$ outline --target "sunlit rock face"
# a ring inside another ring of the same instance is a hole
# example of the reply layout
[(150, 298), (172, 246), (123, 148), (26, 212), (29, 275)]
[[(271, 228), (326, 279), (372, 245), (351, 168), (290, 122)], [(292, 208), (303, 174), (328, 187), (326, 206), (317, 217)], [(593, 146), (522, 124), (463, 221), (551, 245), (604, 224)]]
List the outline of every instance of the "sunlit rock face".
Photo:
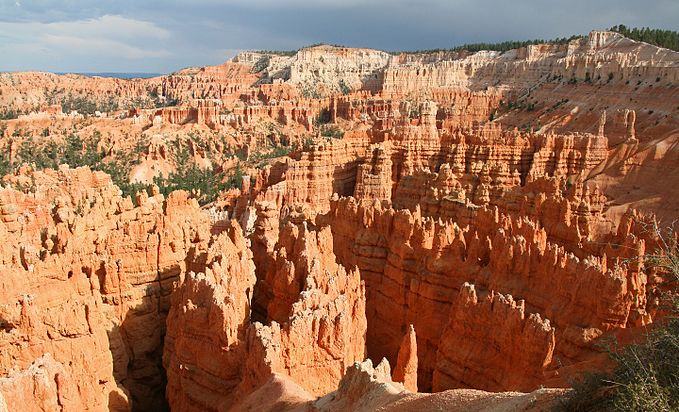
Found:
[[(677, 131), (679, 127), (679, 54), (607, 32), (596, 32), (564, 44), (533, 45), (503, 53), (454, 51), (395, 55), (375, 50), (316, 45), (291, 54), (244, 52), (221, 65), (181, 71), (151, 79), (124, 80), (34, 73), (0, 73), (0, 109), (18, 110), (19, 118), (0, 121), (0, 151), (13, 171), (2, 178), (0, 213), (0, 410), (145, 410), (208, 411), (249, 410), (411, 410), (453, 406), (466, 410), (486, 405), (549, 409), (564, 392), (560, 389), (584, 371), (611, 367), (599, 344), (614, 336), (631, 341), (662, 316), (662, 291), (667, 280), (644, 258), (660, 245), (654, 227), (679, 218)], [(85, 138), (67, 153), (85, 155), (91, 138), (104, 166), (128, 160), (130, 168), (110, 174), (75, 165), (43, 170), (27, 161), (29, 149), (54, 149), (79, 132)], [(195, 166), (191, 188), (170, 193), (157, 185), (122, 196), (123, 185), (156, 183), (187, 166)], [(107, 111), (64, 110), (63, 99), (81, 99)], [(206, 176), (225, 178), (213, 201), (205, 202)]]

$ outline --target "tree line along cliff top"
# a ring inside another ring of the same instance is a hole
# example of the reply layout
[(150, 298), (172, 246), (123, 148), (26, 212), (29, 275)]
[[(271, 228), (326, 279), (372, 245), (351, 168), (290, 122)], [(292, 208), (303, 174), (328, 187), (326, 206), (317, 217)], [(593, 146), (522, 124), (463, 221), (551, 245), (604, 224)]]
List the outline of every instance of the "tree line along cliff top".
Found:
[[(451, 52), (466, 51), (470, 52), (487, 51), (494, 51), (503, 52), (524, 47), (531, 45), (542, 44), (566, 44), (573, 40), (579, 39), (585, 37), (582, 35), (572, 35), (568, 37), (561, 37), (548, 40), (542, 39), (520, 40), (511, 40), (499, 42), (485, 42), (467, 43), (450, 48), (440, 48), (416, 50), (405, 50), (389, 51), (387, 52), (394, 55), (405, 54), (432, 54), (442, 52)], [(619, 33), (630, 39), (645, 42), (657, 46), (666, 48), (675, 51), (679, 51), (679, 32), (671, 30), (657, 29), (653, 29), (648, 27), (638, 28), (631, 28), (623, 24), (619, 24), (607, 30)], [(293, 56), (300, 50), (324, 45), (341, 48), (347, 47), (346, 46), (334, 44), (317, 43), (294, 50), (259, 50), (258, 53), (283, 56)]]

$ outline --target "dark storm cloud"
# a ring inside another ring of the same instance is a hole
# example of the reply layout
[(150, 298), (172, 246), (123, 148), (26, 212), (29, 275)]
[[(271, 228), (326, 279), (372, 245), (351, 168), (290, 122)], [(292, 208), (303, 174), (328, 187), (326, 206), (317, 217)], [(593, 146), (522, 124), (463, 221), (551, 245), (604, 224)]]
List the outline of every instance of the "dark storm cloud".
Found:
[(462, 43), (559, 37), (585, 33), (619, 24), (676, 29), (679, 18), (679, 0), (601, 0), (573, 0), (568, 2), (548, 0), (422, 0), (329, 1), (325, 0), (234, 0), (228, 1), (206, 0), (134, 0), (63, 0), (0, 0), (0, 70), (103, 71), (171, 71), (182, 67), (220, 63), (241, 49), (295, 49), (305, 45), (321, 42), (393, 50), (453, 47)]

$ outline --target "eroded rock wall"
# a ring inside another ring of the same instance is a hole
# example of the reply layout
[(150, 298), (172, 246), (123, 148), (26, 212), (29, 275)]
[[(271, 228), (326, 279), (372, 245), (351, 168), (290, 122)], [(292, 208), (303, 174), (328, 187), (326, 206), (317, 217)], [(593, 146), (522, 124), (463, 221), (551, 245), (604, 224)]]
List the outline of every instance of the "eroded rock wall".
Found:
[[(600, 258), (596, 256), (577, 257), (562, 247), (549, 241), (547, 233), (539, 224), (525, 217), (516, 219), (493, 208), (469, 208), (469, 226), (461, 227), (453, 221), (422, 217), (419, 211), (394, 210), (388, 202), (370, 201), (359, 202), (351, 198), (334, 200), (327, 218), (332, 224), (335, 248), (339, 261), (346, 265), (357, 265), (367, 285), (368, 353), (371, 358), (387, 357), (394, 364), (401, 339), (409, 324), (413, 324), (417, 332), (419, 388), (431, 388), (431, 377), (438, 363), (436, 357), (445, 327), (449, 322), (451, 308), (459, 298), (460, 290), (465, 282), (525, 301), (525, 311), (547, 319), (556, 327), (554, 356), (562, 364), (577, 362), (590, 354), (591, 343), (586, 336), (625, 327), (636, 322), (629, 317), (632, 312), (645, 311), (645, 304), (638, 306), (636, 296), (645, 295), (645, 282), (634, 281), (637, 277), (635, 269), (615, 265), (616, 257)], [(511, 340), (505, 340), (499, 350), (506, 355), (513, 352)], [(531, 359), (542, 366), (542, 372), (555, 367), (542, 360)], [(504, 390), (517, 389), (516, 382), (497, 385)], [(633, 235), (628, 241), (643, 248), (643, 241)]]
[(139, 194), (135, 206), (129, 198), (123, 199), (107, 175), (84, 168), (74, 169), (63, 168), (58, 171), (32, 172), (30, 176), (35, 182), (35, 192), (28, 195), (8, 189), (2, 190), (3, 235), (2, 260), (5, 270), (0, 282), (3, 327), (0, 333), (2, 373), (7, 373), (13, 368), (26, 368), (47, 352), (62, 365), (88, 407), (94, 410), (106, 408), (112, 396), (118, 406), (125, 397), (133, 407), (151, 410), (162, 407), (164, 400), (164, 372), (160, 360), (167, 311), (173, 282), (183, 270), (188, 249), (201, 242), (202, 230), (208, 231), (207, 218), (200, 212), (194, 200), (189, 200), (186, 193), (175, 192), (166, 200), (160, 195)]
[[(7, 157), (15, 162), (21, 142), (13, 136), (26, 126), (34, 134), (59, 127), (121, 126), (99, 144), (109, 157), (131, 146), (126, 133), (206, 132), (206, 142), (190, 140), (189, 149), (197, 165), (229, 171), (242, 161), (232, 156), (235, 147), (250, 166), (239, 187), (231, 190), (207, 213), (183, 191), (163, 197), (157, 188), (125, 200), (107, 175), (83, 169), (33, 172), (28, 165), (2, 181), (24, 190), (0, 189), (0, 408), (26, 404), (28, 409), (149, 410), (171, 407), (182, 410), (226, 410), (234, 406), (309, 407), (324, 409), (431, 406), (446, 396), (420, 397), (391, 382), (387, 358), (405, 389), (438, 390), (461, 387), (495, 390), (531, 390), (545, 382), (564, 385), (567, 371), (601, 358), (596, 342), (623, 330), (652, 324), (658, 310), (662, 274), (645, 267), (644, 254), (658, 246), (653, 211), (668, 219), (678, 215), (670, 182), (676, 175), (678, 54), (609, 33), (596, 32), (567, 44), (533, 45), (504, 53), (456, 51), (393, 56), (378, 51), (324, 46), (306, 48), (289, 57), (249, 51), (222, 65), (186, 70), (153, 79), (127, 81), (34, 73), (0, 74), (0, 107), (13, 100), (21, 111), (49, 104), (41, 113), (2, 123)], [(144, 177), (174, 170), (166, 139), (160, 134), (145, 146), (145, 159), (131, 174)], [(69, 94), (130, 109), (113, 118), (61, 113), (57, 103)], [(257, 151), (272, 145), (297, 149), (266, 166), (255, 161)], [(290, 401), (272, 402), (269, 391)], [(353, 364), (368, 356), (378, 363)]]
[(209, 410), (223, 410), (233, 403), (237, 396), (248, 351), (245, 338), (250, 322), (250, 307), (255, 281), (254, 265), (247, 241), (237, 224), (232, 220), (231, 226), (212, 240), (208, 250), (195, 257), (197, 262), (190, 267), (203, 266), (198, 274), (192, 271), (181, 275), (173, 294), (167, 321), (167, 332), (164, 345), (163, 364), (168, 374), (166, 393), (169, 405), (176, 410), (190, 411)]
[[(275, 221), (275, 225), (259, 224), (252, 241), (261, 242), (271, 230), (279, 233), (275, 245), (256, 249), (254, 261), (249, 243), (235, 221), (213, 241), (205, 256), (196, 255), (189, 268), (197, 271), (181, 277), (174, 294), (169, 316), (164, 358), (164, 364), (168, 371), (167, 397), (171, 407), (183, 410), (225, 410), (267, 382), (275, 375), (289, 376), (310, 394), (321, 395), (335, 389), (349, 364), (365, 358), (365, 287), (356, 268), (348, 271), (336, 262), (330, 226), (315, 228), (294, 210), (280, 225), (276, 217), (262, 215), (260, 221)], [(253, 321), (252, 302), (265, 305), (264, 324)], [(269, 267), (255, 269), (255, 262), (265, 263)], [(252, 299), (262, 293), (266, 298)], [(266, 207), (259, 207), (260, 213), (266, 212)], [(262, 259), (261, 254), (270, 255), (268, 259)], [(256, 270), (263, 278), (255, 278)]]
[(551, 326), (549, 320), (542, 320), (539, 314), (525, 315), (525, 301), (515, 302), (512, 297), (493, 293), (479, 296), (474, 286), (466, 282), (460, 289), (460, 295), (451, 309), (450, 318), (443, 332), (437, 354), (436, 365), (433, 377), (432, 390), (437, 392), (445, 389), (465, 387), (494, 391), (501, 391), (512, 388), (524, 391), (529, 391), (539, 386), (544, 380), (544, 370), (551, 364), (555, 345), (555, 330)]

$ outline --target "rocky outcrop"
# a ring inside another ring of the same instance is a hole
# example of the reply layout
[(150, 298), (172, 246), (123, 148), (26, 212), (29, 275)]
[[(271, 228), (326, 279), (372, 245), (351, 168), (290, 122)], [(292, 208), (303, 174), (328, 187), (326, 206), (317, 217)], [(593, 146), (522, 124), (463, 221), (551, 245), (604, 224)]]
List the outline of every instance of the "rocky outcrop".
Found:
[(628, 39), (617, 33), (605, 32), (591, 32), (588, 37), (574, 40), (567, 44), (532, 45), (505, 53), (486, 51), (470, 54), (463, 51), (455, 55), (416, 56), (407, 64), (390, 66), (385, 71), (383, 88), (385, 92), (402, 94), (417, 92), (428, 89), (450, 87), (475, 90), (493, 87), (500, 83), (520, 90), (529, 89), (549, 76), (562, 76), (568, 78), (572, 75), (582, 79), (586, 79), (586, 72), (592, 78), (608, 76), (608, 72), (613, 72), (614, 76), (624, 81), (641, 74), (645, 75), (650, 74), (646, 64), (653, 66), (651, 76), (670, 76), (673, 82), (677, 80), (676, 54), (669, 50), (660, 50), (650, 45)]
[[(357, 270), (348, 272), (335, 262), (330, 228), (311, 229), (301, 215), (282, 224), (277, 242), (274, 247), (263, 245), (254, 254), (272, 254), (269, 260), (253, 259), (248, 243), (235, 221), (213, 240), (207, 252), (194, 257), (188, 269), (197, 271), (181, 277), (174, 294), (169, 315), (164, 357), (164, 364), (168, 372), (167, 396), (171, 407), (183, 410), (225, 410), (267, 383), (275, 375), (288, 376), (310, 394), (321, 395), (335, 388), (347, 366), (365, 356), (365, 290)], [(265, 319), (269, 324), (251, 323), (253, 295), (266, 296), (255, 301), (265, 305)], [(260, 224), (252, 239), (260, 243), (270, 230), (279, 230), (277, 226)], [(272, 266), (256, 271), (264, 275), (262, 279), (255, 278), (255, 262), (267, 262)]]
[[(303, 90), (311, 87), (315, 92), (319, 87), (342, 92), (342, 88), (359, 89), (377, 91), (381, 84), (381, 71), (389, 62), (392, 58), (389, 54), (375, 50), (340, 48), (329, 46), (318, 46), (299, 50), (290, 65), (290, 81), (299, 84)], [(318, 73), (324, 73), (320, 77)]]
[(151, 410), (163, 405), (164, 373), (160, 361), (164, 323), (173, 282), (182, 271), (188, 250), (201, 241), (201, 230), (207, 230), (207, 217), (200, 213), (194, 200), (188, 200), (186, 193), (175, 192), (166, 200), (160, 195), (138, 194), (135, 207), (129, 198), (123, 199), (107, 175), (82, 168), (74, 169), (63, 168), (58, 171), (32, 172), (30, 179), (35, 182), (35, 192), (29, 196), (6, 188), (0, 195), (4, 216), (1, 231), (6, 240), (1, 252), (5, 273), (0, 281), (2, 330), (0, 337), (2, 374), (8, 374), (12, 367), (25, 369), (46, 352), (65, 368), (66, 374), (87, 406), (94, 409), (107, 407), (112, 398), (118, 406), (129, 399), (132, 406)]
[(308, 227), (308, 222), (296, 220), (297, 223), (288, 222), (281, 226), (279, 238), (271, 259), (272, 265), (258, 284), (254, 293), (269, 296), (259, 302), (266, 302), (267, 320), (272, 323), (267, 326), (256, 324), (250, 332), (250, 341), (262, 346), (261, 352), (267, 353), (264, 359), (252, 360), (266, 363), (272, 372), (288, 375), (312, 394), (321, 395), (334, 388), (349, 364), (365, 357), (365, 288), (356, 269), (348, 271), (336, 262), (330, 227), (315, 229)]
[(416, 335), (413, 327), (411, 324), (404, 336), (399, 349), (396, 363), (393, 375), (393, 380), (396, 382), (402, 382), (407, 390), (417, 393), (417, 350)]
[(443, 409), (453, 411), (521, 410), (526, 411), (548, 410), (557, 406), (559, 396), (563, 395), (564, 390), (554, 389), (540, 389), (530, 393), (521, 393), (513, 392), (495, 393), (464, 389), (449, 390), (435, 393), (413, 393), (404, 389), (402, 385), (391, 381), (389, 374), (389, 365), (384, 359), (375, 367), (369, 359), (364, 362), (358, 362), (349, 367), (345, 376), (340, 383), (338, 390), (312, 403), (312, 409), (326, 412), (351, 410), (358, 411), (402, 411)]
[(493, 293), (479, 297), (473, 285), (466, 283), (460, 288), (460, 295), (451, 309), (449, 322), (443, 332), (437, 354), (436, 368), (434, 372), (432, 388), (436, 392), (451, 388), (466, 387), (493, 391), (512, 390), (528, 391), (538, 386), (545, 380), (544, 371), (551, 363), (555, 345), (554, 330), (547, 319), (542, 320), (539, 314), (526, 314), (524, 301), (515, 302), (512, 297)]
[(389, 157), (389, 153), (380, 146), (375, 146), (372, 151), (372, 160), (358, 166), (354, 196), (358, 199), (371, 199), (386, 200), (391, 199), (392, 179), (391, 180), (392, 168), (392, 162)]
[(241, 53), (232, 59), (237, 63), (251, 64), (255, 71), (263, 74), (266, 81), (271, 82), (279, 79), (287, 81), (298, 86), (304, 95), (310, 96), (314, 95), (319, 96), (331, 93), (347, 93), (352, 90), (365, 90), (376, 91), (380, 88), (382, 81), (381, 75), (385, 66), (394, 59), (388, 53), (376, 50), (347, 48), (325, 45), (320, 45), (300, 49), (292, 56), (282, 56), (274, 54), (251, 52)]
[(192, 271), (180, 277), (173, 295), (168, 316), (163, 357), (163, 365), (167, 371), (168, 381), (166, 392), (168, 402), (173, 409), (188, 411), (195, 410), (227, 410), (237, 397), (247, 354), (245, 335), (250, 324), (250, 306), (256, 278), (251, 253), (239, 227), (233, 220), (230, 227), (213, 239), (207, 251), (196, 257), (190, 268), (200, 267), (201, 271), (197, 273)]
[(216, 99), (226, 101), (237, 100), (242, 92), (258, 80), (258, 76), (251, 73), (249, 66), (228, 62), (220, 65), (194, 69), (186, 69), (169, 75), (146, 79), (123, 79), (85, 76), (72, 74), (64, 75), (37, 72), (17, 73), (3, 73), (0, 77), (0, 105), (11, 105), (15, 110), (28, 111), (50, 104), (80, 100), (104, 109), (122, 110), (127, 107), (144, 107), (148, 108), (175, 103), (189, 103), (197, 99)]
[(357, 167), (360, 159), (364, 157), (367, 149), (367, 141), (359, 137), (352, 139), (346, 137), (342, 140), (331, 140), (312, 146), (308, 152), (301, 153), (299, 158), (287, 159), (283, 173), (283, 180), (265, 188), (256, 195), (256, 199), (274, 202), (280, 207), (297, 203), (312, 205), (319, 211), (324, 211), (328, 209), (333, 193), (353, 194), (357, 176)]
[[(91, 405), (95, 409), (104, 409), (101, 405), (93, 404), (84, 394), (80, 393), (72, 377), (62, 364), (54, 360), (51, 354), (47, 353), (36, 359), (26, 370), (10, 372), (6, 377), (0, 378), (0, 411), (37, 410), (51, 411), (64, 410), (75, 410), (80, 409), (85, 405)], [(121, 392), (112, 391), (108, 404), (109, 410), (128, 410), (126, 395)], [(120, 397), (121, 402), (116, 402), (116, 397)]]
[[(584, 345), (565, 330), (585, 332), (589, 327), (604, 331), (626, 327), (633, 311), (634, 296), (644, 293), (645, 285), (631, 281), (635, 269), (612, 265), (617, 258), (590, 256), (579, 258), (562, 247), (548, 241), (545, 229), (526, 218), (514, 219), (494, 209), (469, 207), (469, 227), (460, 227), (453, 221), (445, 221), (422, 217), (419, 211), (393, 210), (387, 202), (358, 202), (350, 198), (335, 200), (327, 217), (332, 224), (336, 251), (339, 261), (346, 265), (357, 265), (367, 285), (368, 353), (371, 358), (386, 357), (395, 363), (403, 331), (411, 323), (418, 332), (418, 388), (428, 388), (437, 365), (436, 354), (440, 346), (444, 329), (449, 320), (452, 308), (459, 299), (460, 289), (465, 282), (523, 299), (530, 313), (536, 313), (556, 326), (554, 355), (563, 364), (580, 360), (592, 350), (591, 342)], [(496, 390), (513, 388), (499, 384)]]
[(376, 410), (405, 395), (404, 387), (400, 384), (391, 381), (391, 369), (388, 361), (384, 359), (377, 365), (373, 367), (373, 362), (369, 359), (364, 362), (357, 362), (348, 368), (345, 376), (340, 383), (336, 391), (317, 401), (314, 406), (320, 410), (325, 411), (358, 410)]
[[(73, 142), (68, 156), (93, 142), (106, 168), (129, 162), (129, 182), (149, 182), (192, 161), (204, 175), (217, 174), (230, 189), (203, 210), (185, 191), (162, 196), (158, 186), (124, 199), (107, 175), (82, 168), (40, 172), (25, 164), (3, 179), (0, 204), (0, 409), (164, 410), (314, 409), (323, 410), (409, 410), (459, 406), (463, 411), (511, 405), (529, 408), (560, 393), (540, 390), (529, 395), (496, 394), (448, 388), (531, 391), (543, 384), (564, 385), (574, 372), (602, 362), (598, 341), (654, 322), (661, 313), (663, 274), (646, 266), (645, 254), (659, 246), (658, 235), (646, 229), (679, 215), (672, 180), (677, 177), (676, 94), (679, 54), (605, 32), (595, 32), (564, 44), (533, 45), (504, 53), (453, 51), (393, 55), (373, 50), (323, 46), (305, 48), (291, 55), (246, 51), (223, 65), (181, 71), (152, 79), (121, 80), (33, 73), (0, 73), (0, 109), (20, 110), (21, 117), (0, 123), (0, 146), (13, 167), (37, 147), (49, 149), (36, 163), (51, 164), (59, 144)], [(84, 111), (106, 107), (107, 113), (63, 113), (58, 103), (78, 103)], [(414, 393), (417, 389), (443, 391), (429, 395)], [(86, 140), (68, 140), (71, 131)]]

